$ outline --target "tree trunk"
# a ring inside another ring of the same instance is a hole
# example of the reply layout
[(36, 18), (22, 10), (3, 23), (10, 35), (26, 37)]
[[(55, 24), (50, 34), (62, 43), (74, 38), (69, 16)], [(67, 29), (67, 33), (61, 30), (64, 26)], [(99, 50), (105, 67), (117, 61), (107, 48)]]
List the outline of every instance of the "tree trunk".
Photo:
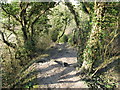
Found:
[(78, 49), (77, 56), (78, 56), (77, 58), (77, 62), (80, 66), (81, 65), (83, 61), (82, 58), (83, 60), (82, 56), (84, 48), (84, 44), (86, 43), (82, 42), (80, 42), (84, 40), (84, 36), (83, 31), (80, 26), (80, 24), (79, 17), (80, 19), (79, 14), (78, 12), (74, 10), (74, 8), (72, 4), (68, 2), (65, 3), (65, 4), (68, 8), (72, 14), (73, 14), (76, 25), (77, 28), (74, 32), (74, 38), (72, 39), (75, 39), (75, 34), (76, 32), (79, 33), (78, 38), (77, 36), (77, 40), (75, 40), (75, 41), (77, 45), (77, 51)]
[(93, 23), (91, 32), (88, 40), (87, 43), (86, 47), (83, 52), (83, 60), (84, 60), (82, 64), (81, 71), (84, 71), (91, 72), (93, 63), (97, 60), (101, 59), (100, 58), (99, 55), (100, 57), (100, 45), (98, 45), (102, 42), (101, 41), (100, 37), (103, 30), (101, 26), (102, 26), (103, 22), (104, 8), (105, 3), (101, 2), (96, 3), (95, 1), (94, 11), (94, 15), (95, 15), (93, 18)]
[(64, 29), (62, 33), (58, 38), (59, 41), (63, 36), (65, 33), (65, 32), (67, 25), (67, 21), (65, 21), (65, 25)]

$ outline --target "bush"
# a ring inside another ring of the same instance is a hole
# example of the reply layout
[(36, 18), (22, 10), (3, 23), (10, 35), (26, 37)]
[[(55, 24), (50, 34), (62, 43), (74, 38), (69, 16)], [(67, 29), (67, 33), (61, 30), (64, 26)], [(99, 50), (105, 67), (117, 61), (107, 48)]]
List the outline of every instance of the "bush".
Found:
[(51, 32), (51, 38), (53, 42), (56, 42), (59, 34), (60, 33), (56, 30), (55, 30)]
[(35, 41), (34, 41), (30, 39), (26, 41), (24, 45), (20, 46), (16, 49), (15, 55), (15, 59), (20, 59), (20, 65), (23, 66), (27, 64), (27, 62), (29, 62), (35, 55), (36, 49), (35, 45)]
[(36, 50), (35, 45), (36, 41), (35, 43), (35, 39), (33, 40), (29, 39), (31, 40), (26, 41), (24, 47), (27, 51), (34, 52)]
[(69, 35), (68, 38), (68, 43), (71, 45), (73, 45), (73, 35)]
[(64, 43), (68, 42), (68, 38), (67, 35), (63, 35), (63, 39), (62, 37)]
[(14, 57), (15, 51), (14, 50), (7, 47), (3, 49), (2, 52), (2, 56), (1, 54), (2, 60), (1, 58), (2, 64), (1, 68), (2, 72), (1, 75), (2, 73), (2, 87), (5, 88), (3, 87), (8, 88), (16, 81), (16, 78), (15, 78), (17, 74), (21, 69), (22, 68), (19, 63), (20, 63), (20, 60), (16, 60)]
[(37, 37), (37, 41), (36, 46), (37, 49), (42, 51), (48, 48), (48, 46), (49, 48), (52, 42), (51, 39), (49, 35), (45, 35)]
[(60, 39), (59, 42), (64, 43), (68, 42), (68, 36), (67, 35), (63, 35)]

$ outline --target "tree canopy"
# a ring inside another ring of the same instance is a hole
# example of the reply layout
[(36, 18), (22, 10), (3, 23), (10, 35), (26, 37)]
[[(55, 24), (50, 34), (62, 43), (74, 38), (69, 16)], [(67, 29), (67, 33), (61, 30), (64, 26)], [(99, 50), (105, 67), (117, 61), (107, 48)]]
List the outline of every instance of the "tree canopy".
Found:
[[(25, 73), (30, 73), (25, 71), (35, 62), (36, 62), (36, 58), (42, 57), (46, 57), (45, 52), (50, 49), (56, 45), (61, 43), (69, 45), (77, 49), (77, 65), (78, 71), (83, 78), (81, 78), (88, 83), (89, 87), (96, 88), (109, 88), (118, 87), (118, 85), (113, 83), (118, 83), (115, 78), (113, 80), (114, 74), (109, 70), (113, 70), (109, 66), (109, 65), (118, 61), (116, 65), (113, 69), (114, 72), (120, 73), (118, 69), (119, 68), (120, 54), (120, 42), (119, 44), (120, 36), (120, 2), (79, 2), (78, 0), (79, 5), (74, 5), (70, 2), (57, 2), (59, 3), (53, 2), (16, 2), (6, 3), (1, 1), (0, 6), (0, 18), (2, 18), (0, 21), (0, 36), (2, 51), (1, 55), (3, 64), (2, 68), (3, 74), (2, 72), (3, 78), (3, 87), (21, 87), (26, 82), (24, 77)], [(108, 69), (106, 75), (104, 70), (107, 66), (111, 69)], [(109, 78), (105, 78), (108, 76), (113, 75)], [(100, 79), (98, 83), (97, 79)], [(12, 80), (10, 79), (15, 78)], [(111, 80), (111, 82), (108, 81)]]

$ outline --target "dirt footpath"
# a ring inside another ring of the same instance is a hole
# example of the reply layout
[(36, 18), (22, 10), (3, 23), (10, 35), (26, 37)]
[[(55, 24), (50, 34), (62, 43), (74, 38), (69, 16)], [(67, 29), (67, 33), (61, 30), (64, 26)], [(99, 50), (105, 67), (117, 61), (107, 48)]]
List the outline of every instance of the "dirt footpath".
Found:
[(57, 45), (51, 48), (51, 50), (48, 50), (48, 54), (50, 55), (49, 58), (45, 58), (43, 59), (47, 61), (40, 63), (42, 62), (37, 63), (37, 70), (39, 73), (37, 76), (38, 80), (37, 78), (38, 85), (39, 83), (40, 88), (88, 88), (88, 87), (85, 83), (85, 82), (80, 80), (80, 77), (76, 74), (77, 72), (74, 66), (77, 62), (77, 54), (75, 49), (70, 47), (66, 44), (57, 44)]

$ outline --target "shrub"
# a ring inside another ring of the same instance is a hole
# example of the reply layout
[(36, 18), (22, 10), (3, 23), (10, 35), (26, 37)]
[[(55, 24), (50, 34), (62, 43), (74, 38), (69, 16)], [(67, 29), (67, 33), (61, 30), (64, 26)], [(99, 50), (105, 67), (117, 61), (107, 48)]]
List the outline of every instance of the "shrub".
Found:
[(35, 45), (36, 41), (35, 43), (35, 39), (33, 40), (29, 39), (31, 40), (27, 40), (25, 43), (24, 47), (27, 51), (34, 52), (36, 50)]
[(37, 49), (42, 51), (48, 48), (48, 46), (49, 48), (52, 42), (51, 39), (49, 35), (45, 35), (37, 37), (37, 41), (36, 46)]
[(13, 49), (9, 49), (8, 47), (4, 48), (3, 47), (1, 58), (2, 56), (1, 62), (2, 60), (2, 67), (1, 65), (2, 74), (1, 72), (2, 76), (2, 87), (5, 88), (3, 87), (8, 88), (15, 82), (15, 78), (17, 74), (21, 69), (22, 68), (19, 63), (20, 63), (20, 60), (16, 60), (14, 57), (15, 51)]
[(63, 39), (62, 37), (64, 43), (68, 42), (68, 38), (67, 35), (63, 35)]
[(68, 37), (68, 43), (71, 45), (73, 45), (73, 37), (74, 36), (70, 35)]
[(67, 35), (63, 35), (60, 39), (59, 42), (64, 43), (68, 42), (68, 36)]
[(55, 30), (51, 32), (51, 38), (53, 42), (56, 42), (59, 34), (60, 33), (56, 30)]

